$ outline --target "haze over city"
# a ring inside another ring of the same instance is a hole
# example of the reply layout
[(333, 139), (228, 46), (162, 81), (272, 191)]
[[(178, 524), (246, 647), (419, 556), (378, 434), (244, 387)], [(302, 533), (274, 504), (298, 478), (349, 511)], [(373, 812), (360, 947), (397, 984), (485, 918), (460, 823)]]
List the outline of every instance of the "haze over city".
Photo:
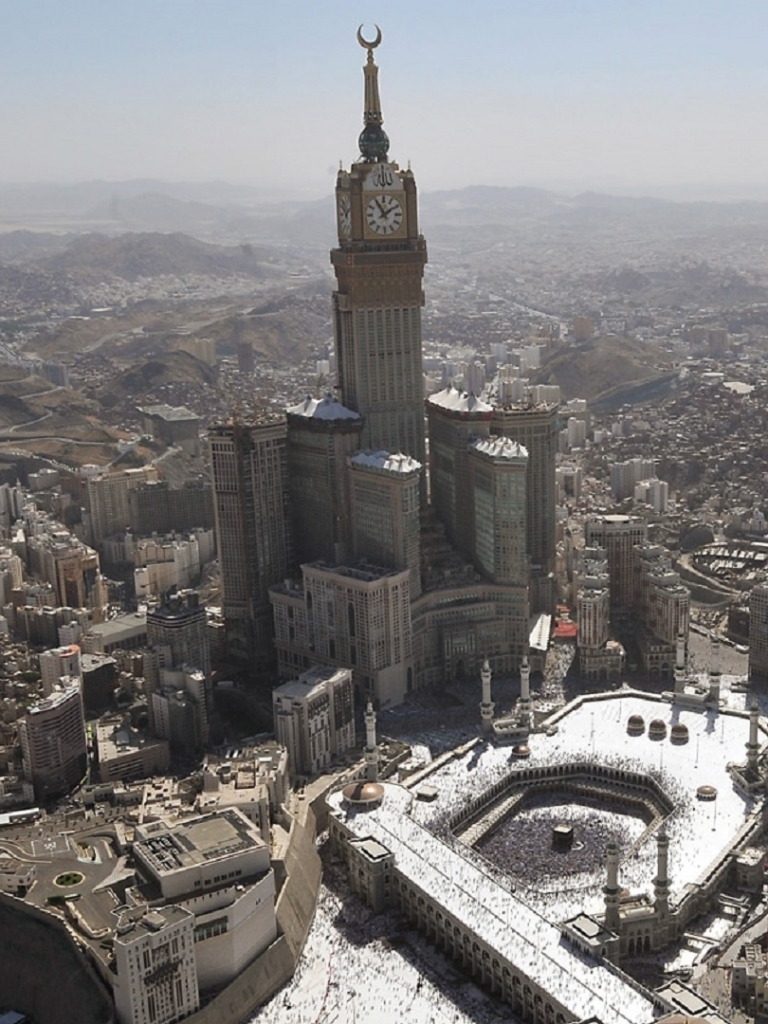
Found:
[(528, 0), (509, 4), (253, 2), (29, 2), (3, 11), (0, 203), (0, 1024), (639, 1024), (760, 1024), (768, 999), (768, 204), (764, 122), (766, 13), (750, 3)]
[(510, 3), (360, 2), (219, 3), (179, 0), (40, 2), (4, 5), (0, 43), (2, 175), (4, 182), (148, 178), (179, 181), (221, 179), (252, 184), (287, 195), (317, 198), (328, 193), (338, 161), (355, 158), (353, 126), (362, 115), (349, 39), (358, 24), (385, 29), (388, 60), (380, 78), (393, 158), (412, 162), (425, 191), (488, 184), (655, 194), (678, 198), (766, 198), (763, 169), (768, 158), (764, 119), (768, 96), (768, 69), (764, 57), (768, 7), (753, 0), (615, 0), (516, 0)]

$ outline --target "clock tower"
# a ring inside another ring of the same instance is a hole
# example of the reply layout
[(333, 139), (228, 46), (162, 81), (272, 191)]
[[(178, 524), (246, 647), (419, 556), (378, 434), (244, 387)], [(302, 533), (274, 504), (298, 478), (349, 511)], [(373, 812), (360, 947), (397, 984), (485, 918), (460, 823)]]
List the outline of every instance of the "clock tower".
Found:
[(359, 138), (360, 155), (349, 170), (339, 170), (336, 186), (336, 210), (339, 246), (330, 253), (338, 285), (333, 297), (334, 323), (339, 382), (343, 404), (363, 416), (362, 447), (410, 455), (425, 466), (425, 439), (422, 365), (421, 311), (424, 301), (422, 281), (427, 255), (425, 242), (418, 229), (417, 190), (411, 169), (403, 170), (389, 158), (389, 140), (384, 130), (378, 86), (378, 69), (372, 53), (382, 40), (378, 27), (374, 41), (366, 41), (358, 29), (358, 40), (368, 53), (364, 69), (365, 97), (364, 126)]

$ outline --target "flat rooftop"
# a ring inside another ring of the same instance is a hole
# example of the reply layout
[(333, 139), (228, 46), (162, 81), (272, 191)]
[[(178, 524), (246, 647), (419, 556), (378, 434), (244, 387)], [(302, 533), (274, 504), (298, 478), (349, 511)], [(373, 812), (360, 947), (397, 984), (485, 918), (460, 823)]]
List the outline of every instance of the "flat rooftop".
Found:
[(255, 828), (244, 816), (231, 808), (214, 813), (180, 822), (169, 829), (160, 830), (135, 844), (147, 861), (160, 876), (201, 863), (225, 858), (229, 855), (263, 846), (263, 842)]

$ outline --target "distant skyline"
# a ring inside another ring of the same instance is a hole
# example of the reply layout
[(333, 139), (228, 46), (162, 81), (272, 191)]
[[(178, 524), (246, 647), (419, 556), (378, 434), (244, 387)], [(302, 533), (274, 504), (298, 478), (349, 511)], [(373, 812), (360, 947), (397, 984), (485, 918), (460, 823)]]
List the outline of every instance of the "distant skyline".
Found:
[(768, 5), (749, 0), (479, 0), (471, 4), (429, 0), (337, 0), (332, 4), (292, 0), (280, 4), (255, 0), (32, 0), (0, 6), (0, 130), (3, 182), (117, 180), (145, 177), (175, 181), (229, 180), (314, 200), (330, 193), (339, 161), (355, 160), (362, 115), (364, 50), (355, 41), (357, 26), (380, 24), (384, 39), (376, 54), (390, 155), (403, 166), (410, 160), (423, 192), (483, 184), (697, 197), (766, 199), (768, 64), (763, 53), (768, 32)]

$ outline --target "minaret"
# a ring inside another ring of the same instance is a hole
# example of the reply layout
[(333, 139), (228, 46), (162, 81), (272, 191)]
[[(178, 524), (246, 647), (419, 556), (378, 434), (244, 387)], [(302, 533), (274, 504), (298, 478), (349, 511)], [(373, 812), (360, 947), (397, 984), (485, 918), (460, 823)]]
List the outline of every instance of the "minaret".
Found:
[(676, 661), (674, 673), (675, 689), (675, 693), (683, 693), (685, 685), (686, 675), (685, 638), (684, 633), (680, 632), (677, 634), (676, 647)]
[(619, 909), (621, 892), (618, 882), (618, 873), (620, 852), (618, 844), (612, 841), (606, 846), (606, 883), (603, 889), (605, 908), (605, 925), (609, 930), (618, 933), (620, 926), (620, 916)]
[(708, 700), (719, 704), (720, 696), (721, 677), (720, 664), (720, 645), (718, 640), (712, 636), (710, 643), (710, 656), (709, 689)]
[(757, 703), (753, 702), (750, 709), (749, 741), (747, 744), (747, 767), (748, 771), (757, 772), (758, 766), (759, 743), (758, 734), (758, 729), (759, 709)]
[[(363, 418), (361, 444), (364, 449), (407, 455), (426, 466), (423, 396), (421, 310), (424, 303), (422, 280), (427, 256), (425, 240), (419, 231), (416, 181), (410, 169), (403, 170), (389, 156), (389, 140), (384, 130), (374, 49), (381, 43), (381, 33), (377, 26), (375, 38), (366, 41), (359, 29), (358, 42), (368, 51), (364, 69), (364, 125), (358, 140), (360, 156), (348, 169), (339, 170), (336, 183), (338, 245), (330, 254), (338, 284), (333, 299), (334, 332), (341, 402)], [(424, 474), (421, 480), (422, 504), (427, 499)]]
[(491, 686), (491, 681), (492, 675), (489, 663), (487, 657), (485, 657), (481, 671), (482, 695), (480, 709), (483, 732), (490, 732), (492, 729), (493, 718), (495, 705), (492, 701)]
[(520, 669), (520, 717), (522, 722), (526, 727), (530, 726), (531, 716), (530, 677), (530, 667), (527, 655), (524, 655)]
[(657, 875), (654, 881), (654, 905), (658, 914), (662, 915), (667, 913), (669, 908), (669, 897), (670, 885), (668, 875), (668, 861), (669, 839), (663, 828), (658, 834), (657, 845)]
[(378, 763), (379, 759), (376, 738), (376, 714), (370, 701), (367, 704), (365, 713), (366, 739), (365, 753), (366, 769), (366, 777), (368, 781), (378, 782)]

